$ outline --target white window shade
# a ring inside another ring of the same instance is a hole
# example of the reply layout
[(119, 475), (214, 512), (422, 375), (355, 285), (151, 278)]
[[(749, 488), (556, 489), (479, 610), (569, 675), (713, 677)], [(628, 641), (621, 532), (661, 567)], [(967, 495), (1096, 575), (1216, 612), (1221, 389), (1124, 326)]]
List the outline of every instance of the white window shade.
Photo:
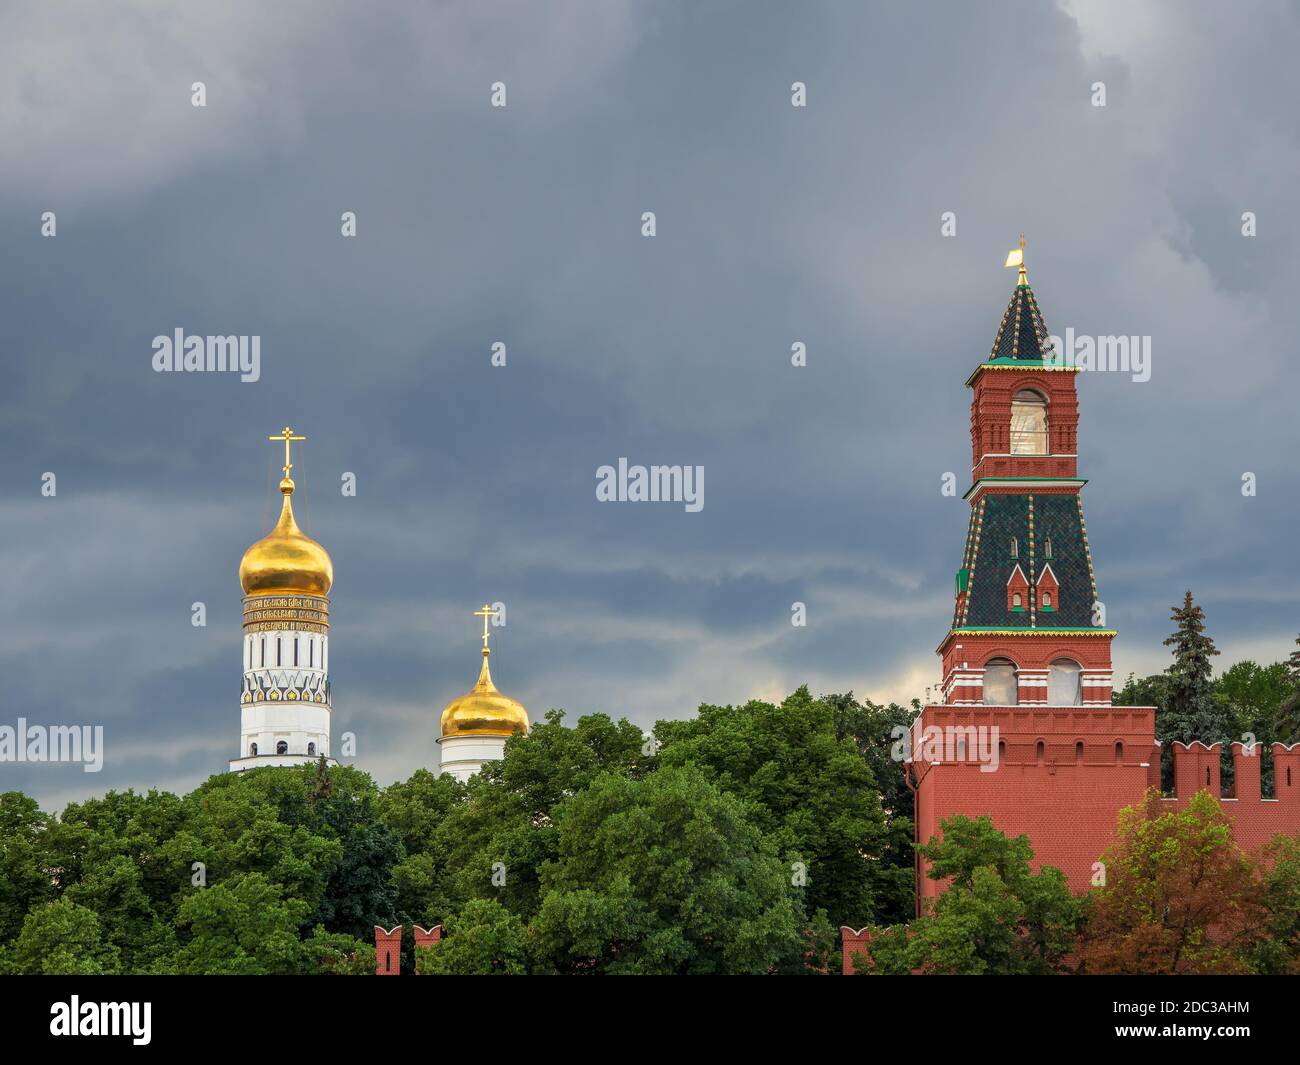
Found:
[(1081, 705), (1081, 668), (1078, 663), (1065, 659), (1058, 659), (1051, 663), (1048, 680), (1048, 705)]
[(1012, 454), (1048, 454), (1048, 443), (1047, 400), (1040, 394), (1030, 390), (1022, 390), (1013, 397), (1010, 430), (1010, 449)]
[(1006, 659), (995, 659), (986, 664), (983, 676), (983, 702), (987, 705), (1005, 706), (1018, 704), (1018, 684), (1015, 665)]

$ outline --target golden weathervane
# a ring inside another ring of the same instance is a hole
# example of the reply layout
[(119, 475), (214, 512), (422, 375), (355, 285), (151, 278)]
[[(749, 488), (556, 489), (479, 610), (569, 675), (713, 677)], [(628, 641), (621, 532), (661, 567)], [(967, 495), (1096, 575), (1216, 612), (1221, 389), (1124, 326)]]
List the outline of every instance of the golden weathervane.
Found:
[(1014, 249), (1008, 253), (1004, 268), (1015, 266), (1019, 267), (1018, 280), (1018, 285), (1027, 285), (1027, 275), (1024, 257), (1025, 240), (1023, 231), (1020, 235), (1019, 249)]

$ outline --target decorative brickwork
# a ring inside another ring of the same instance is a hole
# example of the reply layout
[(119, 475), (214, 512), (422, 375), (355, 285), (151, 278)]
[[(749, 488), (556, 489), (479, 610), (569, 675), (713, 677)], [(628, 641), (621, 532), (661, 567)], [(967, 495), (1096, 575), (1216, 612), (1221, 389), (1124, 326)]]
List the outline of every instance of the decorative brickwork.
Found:
[[(1100, 858), (1113, 841), (1118, 813), (1160, 784), (1160, 748), (1155, 739), (1155, 708), (1112, 706), (1111, 630), (1105, 628), (1083, 516), (1076, 465), (1078, 413), (1075, 375), (1044, 361), (1046, 329), (1028, 284), (1021, 284), (1004, 315), (991, 357), (967, 382), (974, 392), (971, 417), (974, 483), (966, 495), (972, 510), (955, 591), (954, 623), (939, 646), (943, 678), (939, 703), (925, 707), (914, 724), (907, 775), (916, 800), (916, 839), (920, 844), (939, 834), (939, 822), (953, 815), (990, 816), (1000, 832), (1030, 837), (1036, 864), (1060, 867), (1076, 892), (1100, 883)], [(1278, 832), (1300, 832), (1300, 746), (1272, 745), (1275, 795), (1260, 796), (1262, 748), (1251, 751), (1234, 742), (1235, 793), (1222, 799), (1240, 846), (1256, 850)], [(1174, 744), (1175, 795), (1163, 801), (1180, 810), (1199, 789), (1220, 795), (1220, 747)], [(852, 973), (851, 957), (867, 949), (867, 934), (844, 928), (843, 972)], [(917, 859), (917, 912), (945, 886), (927, 877)], [(1021, 429), (1013, 427), (1013, 401), (1020, 392)], [(967, 738), (958, 748), (941, 742), (954, 736)]]

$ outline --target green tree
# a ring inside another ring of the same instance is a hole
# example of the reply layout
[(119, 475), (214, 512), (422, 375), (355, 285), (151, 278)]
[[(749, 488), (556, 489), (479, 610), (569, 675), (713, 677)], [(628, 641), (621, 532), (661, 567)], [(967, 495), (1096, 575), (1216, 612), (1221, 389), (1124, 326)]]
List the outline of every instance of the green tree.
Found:
[(1268, 975), (1300, 975), (1300, 837), (1279, 834), (1263, 849), (1259, 900), (1263, 918), (1250, 930), (1248, 953), (1253, 971)]
[(855, 960), (856, 971), (880, 974), (1019, 975), (1064, 972), (1066, 956), (1076, 947), (1082, 908), (1060, 870), (1045, 865), (1036, 873), (1029, 867), (1033, 854), (1027, 835), (1009, 838), (995, 828), (989, 817), (954, 816), (941, 822), (942, 838), (932, 838), (920, 851), (930, 863), (929, 878), (952, 881), (925, 914), (909, 924), (876, 929), (869, 955)]
[(54, 886), (51, 873), (46, 863), (46, 836), (51, 820), (34, 800), (19, 792), (0, 793), (0, 945), (12, 941), (21, 930), (26, 914), (54, 896)]
[(436, 775), (425, 769), (419, 769), (406, 781), (393, 783), (378, 797), (379, 816), (402, 845), (404, 856), (393, 868), (394, 905), (400, 919), (428, 925), (438, 923), (454, 910), (455, 891), (448, 865), (448, 856), (437, 831), (454, 807), (466, 799), (467, 787), (449, 774)]
[(1201, 790), (1181, 809), (1170, 811), (1153, 790), (1141, 804), (1120, 811), (1116, 842), (1103, 857), (1106, 885), (1088, 896), (1088, 929), (1082, 958), (1086, 972), (1106, 974), (1160, 974), (1237, 973), (1249, 971), (1248, 944), (1260, 920), (1255, 867), (1233, 840), (1232, 827), (1217, 797)]
[(176, 956), (177, 971), (187, 974), (245, 975), (290, 974), (315, 970), (320, 960), (306, 953), (298, 931), (312, 908), (306, 900), (284, 897), (283, 889), (260, 873), (235, 873), (230, 878), (187, 897), (180, 907), (176, 923), (189, 935)]
[[(810, 915), (823, 910), (835, 928), (847, 923), (856, 926), (883, 913), (896, 911), (912, 893), (912, 866), (884, 865), (882, 855), (890, 852), (891, 835), (873, 773), (848, 728), (838, 731), (848, 710), (842, 702), (813, 698), (803, 686), (777, 706), (757, 699), (742, 706), (702, 706), (692, 720), (660, 721), (656, 727), (662, 766), (701, 766), (719, 788), (745, 801), (749, 819), (774, 843), (788, 868), (802, 869), (804, 911)], [(865, 743), (875, 750), (883, 723), (868, 721), (865, 709), (858, 719)], [(902, 817), (896, 831), (910, 847), (911, 821)]]
[(215, 776), (186, 798), (189, 814), (185, 833), (168, 846), (168, 854), (188, 871), (191, 861), (205, 862), (211, 880), (220, 881), (238, 872), (262, 874), (268, 881), (282, 886), (286, 897), (310, 903), (303, 926), (323, 924), (331, 931), (362, 937), (370, 936), (375, 923), (393, 923), (395, 895), (390, 873), (403, 857), (400, 842), (383, 821), (377, 803), (379, 792), (369, 775), (349, 767), (325, 767), (319, 763), (287, 769), (271, 768)]
[(1291, 690), (1285, 661), (1262, 667), (1249, 659), (1235, 664), (1220, 675), (1213, 683), (1214, 698), (1227, 713), (1233, 740), (1240, 739), (1245, 733), (1253, 734), (1259, 743), (1272, 743), (1277, 738), (1276, 731), (1278, 710)]
[[(878, 791), (887, 827), (879, 859), (882, 881), (876, 893), (876, 909), (872, 919), (882, 924), (908, 920), (913, 914), (915, 888), (914, 797), (906, 775), (904, 737), (909, 737), (913, 723), (921, 708), (920, 700), (913, 700), (909, 707), (859, 702), (849, 693), (822, 696), (832, 707), (837, 738), (851, 740), (871, 770)], [(836, 924), (858, 927), (863, 918), (851, 917)]]
[(303, 943), (301, 964), (303, 971), (318, 975), (373, 975), (375, 971), (375, 949), (373, 942), (367, 943), (346, 934), (328, 932), (319, 924)]
[(1162, 745), (1162, 785), (1168, 793), (1173, 787), (1173, 741), (1189, 743), (1197, 739), (1209, 745), (1219, 742), (1224, 744), (1223, 784), (1231, 782), (1232, 768), (1227, 746), (1233, 738), (1231, 715), (1227, 709), (1214, 698), (1211, 658), (1219, 653), (1210, 636), (1206, 633), (1202, 608), (1194, 603), (1189, 589), (1182, 606), (1173, 609), (1171, 618), (1176, 624), (1176, 631), (1163, 643), (1173, 649), (1174, 662), (1166, 670), (1169, 678), (1166, 700), (1156, 720), (1156, 734)]
[(558, 856), (542, 869), (542, 905), (530, 928), (535, 966), (546, 972), (634, 974), (709, 973), (755, 973), (802, 970), (808, 943), (804, 933), (807, 925), (787, 868), (771, 841), (747, 819), (746, 805), (720, 789), (697, 766), (666, 767), (639, 780), (613, 775), (601, 776), (558, 808)]
[(20, 975), (114, 975), (120, 970), (117, 948), (107, 943), (98, 914), (65, 898), (42, 904), (27, 915), (11, 952), (11, 970)]
[(421, 974), (444, 975), (523, 975), (527, 970), (527, 933), (523, 922), (494, 899), (473, 899), (468, 902), (460, 913), (448, 918), (443, 928), (443, 939), (418, 953), (416, 970)]
[(123, 972), (147, 972), (165, 963), (176, 947), (173, 927), (159, 915), (146, 892), (141, 868), (127, 854), (115, 854), (92, 866), (86, 875), (67, 889), (64, 898), (92, 910), (100, 919), (105, 938), (119, 953)]
[[(489, 763), (469, 782), (466, 799), (452, 807), (435, 832), (436, 845), (450, 874), (450, 903), (457, 908), (470, 898), (493, 898), (527, 922), (540, 906), (540, 869), (557, 854), (556, 809), (570, 796), (582, 793), (594, 779), (607, 772), (638, 777), (654, 764), (641, 731), (625, 720), (615, 723), (605, 714), (584, 715), (571, 730), (563, 725), (563, 711), (552, 710), (526, 734), (508, 739), (503, 760)], [(444, 920), (448, 913), (425, 913), (428, 920)], [(499, 883), (501, 869), (506, 871), (505, 883)]]
[(1169, 688), (1169, 677), (1167, 673), (1157, 674), (1138, 679), (1130, 672), (1123, 687), (1112, 692), (1112, 704), (1119, 706), (1151, 706), (1157, 710), (1158, 721), (1168, 700)]

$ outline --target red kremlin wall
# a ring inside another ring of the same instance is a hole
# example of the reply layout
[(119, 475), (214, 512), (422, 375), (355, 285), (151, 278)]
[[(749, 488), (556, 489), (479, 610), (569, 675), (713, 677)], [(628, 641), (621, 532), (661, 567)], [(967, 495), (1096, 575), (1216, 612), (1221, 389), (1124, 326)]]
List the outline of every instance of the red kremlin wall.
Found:
[[(374, 927), (376, 949), (376, 975), (400, 975), (401, 947), (403, 928), (399, 925), (388, 931), (379, 926)], [(426, 947), (440, 941), (442, 925), (438, 925), (431, 929), (425, 929), (419, 926), (413, 926), (417, 958), (421, 948)]]
[[(1027, 834), (1034, 851), (1033, 868), (1048, 865), (1062, 869), (1075, 892), (1090, 890), (1096, 864), (1113, 841), (1120, 809), (1141, 803), (1147, 790), (1160, 786), (1160, 746), (1154, 739), (1154, 709), (1118, 706), (1106, 711), (1060, 708), (957, 706), (926, 706), (914, 731), (914, 760), (907, 765), (916, 800), (916, 839), (923, 843), (940, 834), (939, 821), (957, 814), (991, 817), (995, 826), (1007, 836)], [(1230, 744), (1235, 778), (1230, 795), (1221, 795), (1221, 745), (1197, 742), (1173, 744), (1175, 796), (1161, 800), (1168, 810), (1184, 809), (1195, 792), (1206, 790), (1220, 798), (1240, 847), (1256, 852), (1278, 833), (1300, 834), (1300, 745), (1271, 744), (1274, 773), (1274, 797), (1261, 796), (1261, 745), (1251, 754), (1241, 742)], [(982, 772), (974, 742), (969, 743), (964, 757), (951, 762), (926, 757), (918, 739), (925, 727), (988, 727), (999, 725), (999, 763), (995, 772)], [(853, 957), (869, 948), (869, 932), (842, 927), (842, 972), (853, 974)], [(917, 911), (944, 890), (945, 883), (928, 878), (924, 861), (917, 860)]]

